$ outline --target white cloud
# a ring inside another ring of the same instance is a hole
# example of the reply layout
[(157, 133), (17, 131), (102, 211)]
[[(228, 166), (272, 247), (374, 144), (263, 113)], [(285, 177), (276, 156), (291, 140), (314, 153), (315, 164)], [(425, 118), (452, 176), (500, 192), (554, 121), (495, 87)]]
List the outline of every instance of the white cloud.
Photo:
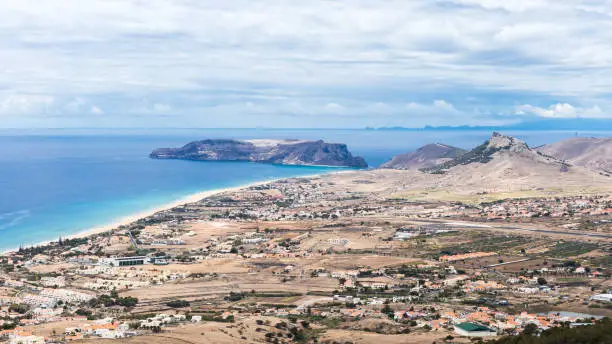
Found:
[[(0, 100), (14, 94), (47, 95), (55, 101), (26, 105), (0, 103), (0, 112), (17, 114), (46, 112), (76, 115), (93, 112), (95, 106), (109, 114), (190, 114), (194, 116), (210, 116), (205, 112), (193, 109), (212, 108), (230, 112), (236, 110), (259, 115), (261, 125), (275, 125), (266, 113), (288, 113), (294, 115), (393, 116), (411, 109), (402, 100), (417, 93), (414, 113), (465, 114), (466, 105), (453, 98), (453, 104), (432, 102), (454, 91), (487, 93), (487, 98), (477, 105), (486, 113), (513, 112), (515, 100), (535, 95), (568, 103), (602, 103), (602, 117), (608, 108), (605, 99), (612, 91), (612, 6), (609, 1), (553, 0), (444, 0), (334, 1), (232, 0), (222, 1), (150, 0), (145, 7), (140, 0), (90, 0), (77, 6), (73, 0), (4, 0), (0, 5)], [(570, 116), (570, 108), (531, 110), (546, 116)], [(506, 92), (512, 94), (512, 100), (500, 105), (495, 96)], [(575, 109), (576, 115), (598, 116), (593, 109)], [(278, 99), (262, 106), (263, 99)], [(184, 102), (191, 95), (204, 96)], [(248, 108), (243, 105), (250, 102), (255, 106)]]
[(172, 107), (170, 105), (162, 103), (155, 103), (153, 106), (153, 111), (159, 113), (167, 113), (171, 111), (172, 109)]
[(434, 114), (439, 115), (451, 115), (461, 113), (452, 104), (444, 100), (435, 100), (431, 103), (421, 103), (411, 102), (406, 105), (407, 113), (415, 115), (430, 115)]
[(336, 103), (332, 102), (330, 102), (324, 106), (324, 112), (328, 114), (332, 114), (336, 115), (340, 114), (344, 114), (346, 113), (346, 109), (342, 106)]
[(434, 106), (434, 107), (438, 108), (452, 112), (455, 112), (456, 110), (453, 105), (449, 103), (444, 100), (435, 100), (433, 104)]
[(46, 95), (24, 94), (11, 94), (0, 98), (0, 114), (7, 115), (37, 114), (42, 115), (46, 114), (53, 106), (55, 101), (54, 97)]
[(94, 106), (91, 107), (90, 112), (93, 114), (104, 114), (104, 111), (99, 107), (94, 105)]
[(550, 118), (577, 118), (581, 117), (586, 118), (604, 118), (609, 116), (601, 110), (600, 106), (595, 106), (588, 108), (580, 108), (567, 103), (558, 103), (552, 105), (547, 108), (536, 107), (528, 104), (517, 107), (516, 113), (520, 115), (531, 114), (541, 117)]

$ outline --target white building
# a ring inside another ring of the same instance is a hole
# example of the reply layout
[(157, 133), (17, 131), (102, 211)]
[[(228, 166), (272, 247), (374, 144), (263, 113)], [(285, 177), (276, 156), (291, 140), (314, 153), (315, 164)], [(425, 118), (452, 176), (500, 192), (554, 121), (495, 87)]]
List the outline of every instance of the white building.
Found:
[(590, 300), (593, 301), (612, 302), (612, 294), (608, 293), (609, 294), (597, 294), (590, 297)]

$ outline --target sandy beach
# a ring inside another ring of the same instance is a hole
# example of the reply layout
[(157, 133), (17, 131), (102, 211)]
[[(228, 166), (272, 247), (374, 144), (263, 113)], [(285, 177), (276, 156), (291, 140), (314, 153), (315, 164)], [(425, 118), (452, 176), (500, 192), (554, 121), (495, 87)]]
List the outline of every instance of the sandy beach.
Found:
[[(133, 214), (119, 219), (106, 225), (97, 226), (77, 233), (63, 236), (70, 239), (87, 237), (92, 235), (104, 233), (125, 225), (128, 225), (140, 219), (154, 215), (156, 213), (186, 204), (196, 202), (208, 197), (227, 192), (233, 192), (252, 187), (292, 178), (277, 178), (263, 181), (256, 182), (229, 188), (216, 189), (198, 192), (160, 206), (153, 208), (149, 210)], [(38, 246), (47, 245), (53, 241), (43, 241), (28, 246)], [(20, 248), (14, 248), (1, 251), (0, 255), (16, 251)], [(302, 176), (310, 178), (322, 176), (323, 174), (313, 174), (313, 175)], [(348, 171), (335, 171), (324, 174), (332, 174), (346, 172)], [(291, 177), (294, 178), (301, 178), (299, 177)]]
[[(238, 191), (244, 189), (255, 186), (267, 184), (282, 179), (273, 179), (271, 180), (261, 181), (235, 187), (203, 191), (189, 195), (185, 197), (157, 207), (141, 212), (121, 218), (109, 224), (95, 227), (70, 235), (64, 236), (70, 239), (87, 237), (92, 235), (104, 233), (125, 225), (128, 225), (140, 219), (151, 216), (158, 212), (174, 208), (182, 205), (199, 201), (205, 198), (213, 196), (221, 193)], [(43, 241), (30, 246), (38, 246), (47, 245), (53, 241)], [(17, 251), (19, 248), (12, 248), (1, 253), (4, 254)]]

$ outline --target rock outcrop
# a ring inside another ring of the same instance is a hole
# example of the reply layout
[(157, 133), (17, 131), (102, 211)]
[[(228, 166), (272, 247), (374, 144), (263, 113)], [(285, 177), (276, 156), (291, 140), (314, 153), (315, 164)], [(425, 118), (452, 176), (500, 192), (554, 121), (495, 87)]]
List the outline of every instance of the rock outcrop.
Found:
[(442, 144), (436, 143), (426, 145), (414, 151), (408, 153), (395, 156), (391, 160), (380, 166), (380, 168), (407, 170), (416, 170), (430, 167), (444, 163), (465, 154), (467, 151), (460, 148)]
[(352, 156), (345, 144), (327, 143), (321, 140), (317, 141), (287, 140), (242, 140), (220, 139), (210, 139), (188, 143), (180, 148), (162, 148), (154, 150), (150, 155), (151, 158), (160, 159), (177, 159), (207, 161), (244, 161), (275, 164), (294, 165), (314, 165), (365, 168), (367, 164), (363, 158)]

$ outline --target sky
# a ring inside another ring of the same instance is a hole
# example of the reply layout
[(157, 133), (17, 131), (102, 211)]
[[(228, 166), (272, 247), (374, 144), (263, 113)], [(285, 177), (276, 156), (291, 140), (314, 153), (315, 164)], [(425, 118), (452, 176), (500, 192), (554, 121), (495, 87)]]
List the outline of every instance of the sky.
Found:
[(572, 118), (612, 119), (612, 1), (608, 0), (307, 0), (214, 0), (4, 0), (0, 2), (0, 128), (93, 127), (199, 127), (350, 128), (391, 126), (506, 125), (539, 119)]

